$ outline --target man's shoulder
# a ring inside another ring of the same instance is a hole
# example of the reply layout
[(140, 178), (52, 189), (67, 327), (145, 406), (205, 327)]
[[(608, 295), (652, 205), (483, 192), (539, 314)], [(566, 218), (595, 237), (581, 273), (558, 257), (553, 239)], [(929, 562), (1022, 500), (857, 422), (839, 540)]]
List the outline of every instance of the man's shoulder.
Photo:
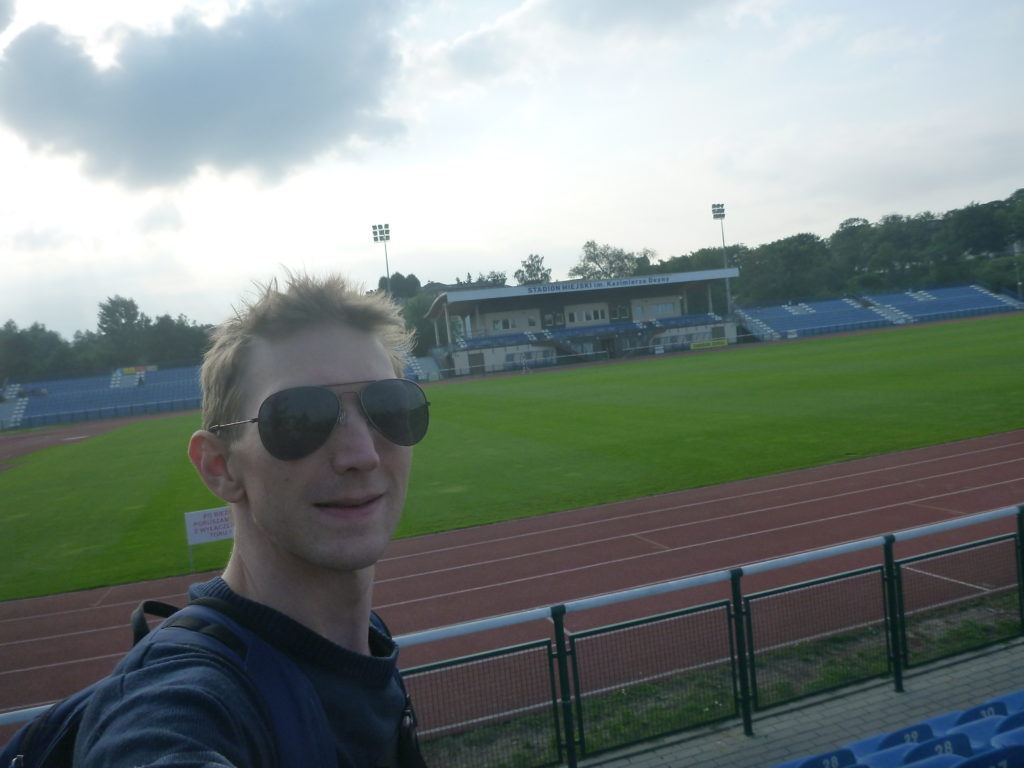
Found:
[[(224, 765), (270, 765), (274, 748), (270, 735), (271, 728), (259, 693), (238, 661), (208, 645), (187, 642), (191, 637), (161, 628), (126, 656), (110, 676), (98, 684), (84, 712), (76, 744), (76, 758), (89, 765), (126, 764), (149, 764), (164, 754), (202, 754), (206, 765), (222, 764), (209, 755), (221, 755)], [(167, 764), (190, 765), (189, 760)]]

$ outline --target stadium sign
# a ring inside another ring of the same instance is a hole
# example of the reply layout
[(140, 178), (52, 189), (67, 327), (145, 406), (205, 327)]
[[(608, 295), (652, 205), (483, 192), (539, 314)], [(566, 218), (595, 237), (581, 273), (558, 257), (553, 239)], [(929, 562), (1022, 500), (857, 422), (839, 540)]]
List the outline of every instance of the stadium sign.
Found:
[(234, 538), (234, 530), (229, 510), (226, 506), (210, 509), (188, 512), (184, 514), (188, 549), (190, 571), (194, 570), (192, 549), (194, 545)]
[(526, 286), (528, 294), (554, 293), (595, 290), (671, 283), (669, 276), (645, 276), (645, 277), (566, 282)]

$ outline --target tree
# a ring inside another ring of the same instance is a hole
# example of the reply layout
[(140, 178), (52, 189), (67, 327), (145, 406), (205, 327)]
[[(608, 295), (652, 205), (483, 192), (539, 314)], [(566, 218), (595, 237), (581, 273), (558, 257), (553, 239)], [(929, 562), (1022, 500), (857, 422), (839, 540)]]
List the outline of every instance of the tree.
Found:
[(19, 329), (14, 320), (8, 320), (0, 330), (0, 382), (9, 378), (23, 379), (42, 378), (55, 371), (68, 373), (71, 366), (71, 347), (57, 332), (49, 330), (41, 323), (33, 323), (29, 328)]
[[(399, 272), (391, 273), (390, 280), (390, 295), (395, 298), (402, 299), (412, 298), (421, 290), (421, 284), (418, 278), (412, 272), (406, 277)], [(388, 290), (388, 280), (386, 276), (381, 276), (378, 283), (378, 291), (384, 292)]]
[(514, 277), (518, 285), (527, 285), (546, 284), (551, 282), (551, 269), (544, 266), (544, 261), (543, 257), (537, 254), (531, 254), (521, 262), (521, 268), (515, 271)]
[[(582, 253), (577, 264), (569, 270), (569, 276), (589, 280), (606, 279), (629, 276), (634, 274), (638, 268), (639, 258), (636, 254), (607, 244), (598, 245), (594, 240), (586, 242), (583, 246)], [(645, 250), (643, 255), (648, 256), (654, 252)]]

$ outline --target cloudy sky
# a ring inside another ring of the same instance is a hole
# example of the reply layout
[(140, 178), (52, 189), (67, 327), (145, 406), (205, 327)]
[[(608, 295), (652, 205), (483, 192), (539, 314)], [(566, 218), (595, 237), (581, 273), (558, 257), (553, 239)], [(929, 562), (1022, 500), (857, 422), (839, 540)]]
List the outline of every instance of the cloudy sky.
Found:
[(372, 287), (384, 270), (384, 250), (371, 241), (371, 224), (391, 224), (390, 269), (438, 281), (494, 269), (512, 273), (529, 253), (541, 253), (557, 279), (565, 277), (587, 239), (656, 252), (661, 259), (722, 242), (709, 204), (727, 203), (726, 239), (752, 246), (801, 231), (827, 236), (844, 218), (949, 209), (1005, 197), (1024, 185), (1024, 4), (1019, 0), (951, 1), (707, 0), (147, 0), (0, 0), (0, 321), (41, 322), (65, 336), (95, 327), (97, 303), (114, 294), (132, 297), (148, 315), (183, 313), (200, 322), (218, 322), (247, 285), (289, 269), (339, 270)]

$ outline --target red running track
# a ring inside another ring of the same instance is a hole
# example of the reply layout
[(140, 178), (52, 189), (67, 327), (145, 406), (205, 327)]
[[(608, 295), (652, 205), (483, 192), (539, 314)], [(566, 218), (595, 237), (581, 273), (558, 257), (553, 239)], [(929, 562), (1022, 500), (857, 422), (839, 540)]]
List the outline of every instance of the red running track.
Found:
[[(986, 437), (749, 480), (394, 542), (378, 568), (375, 604), (397, 634), (506, 613), (735, 566), (945, 520), (1024, 502), (1024, 429)], [(130, 644), (129, 614), (143, 597), (182, 603), (187, 584), (201, 577), (188, 576), (0, 604), (0, 712), (53, 701), (108, 673)], [(403, 650), (404, 667), (551, 635), (547, 621), (530, 624)], [(718, 585), (568, 616), (568, 627), (575, 630), (723, 598), (727, 585)], [(763, 575), (745, 584), (746, 592), (880, 562), (881, 552), (868, 551)], [(1013, 530), (1012, 518), (901, 544), (897, 557)], [(12, 729), (0, 729), (1, 742)]]

